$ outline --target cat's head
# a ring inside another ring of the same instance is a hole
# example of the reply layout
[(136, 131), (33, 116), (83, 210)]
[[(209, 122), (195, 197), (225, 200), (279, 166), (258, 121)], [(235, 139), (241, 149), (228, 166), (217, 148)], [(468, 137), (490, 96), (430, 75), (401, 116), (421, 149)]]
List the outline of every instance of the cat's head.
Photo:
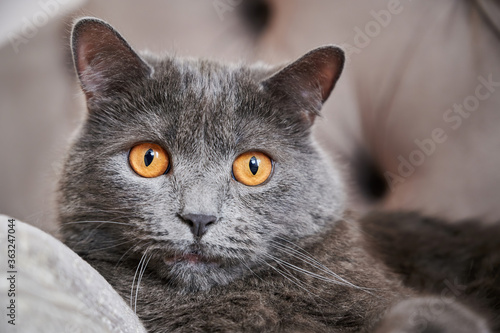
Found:
[(87, 118), (67, 157), (59, 188), (58, 212), (65, 242), (81, 255), (104, 260), (130, 262), (137, 267), (140, 259), (168, 283), (183, 291), (205, 290), (215, 285), (222, 285), (251, 272), (250, 268), (263, 265), (275, 251), (275, 241), (293, 241), (319, 233), (337, 220), (342, 213), (344, 194), (338, 173), (318, 149), (311, 136), (311, 126), (341, 73), (344, 60), (343, 52), (335, 46), (326, 46), (313, 50), (291, 64), (277, 69), (261, 66), (229, 66), (212, 61), (138, 55), (112, 27), (98, 19), (84, 18), (74, 24), (72, 46), (75, 65), (87, 103)]

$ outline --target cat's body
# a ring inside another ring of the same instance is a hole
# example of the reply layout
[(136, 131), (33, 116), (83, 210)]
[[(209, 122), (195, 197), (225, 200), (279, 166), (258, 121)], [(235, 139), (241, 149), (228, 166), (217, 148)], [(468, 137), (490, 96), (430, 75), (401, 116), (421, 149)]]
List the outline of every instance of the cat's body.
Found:
[[(109, 261), (92, 259), (84, 256), (116, 289), (136, 310), (146, 328), (153, 332), (371, 332), (380, 325), (380, 320), (392, 306), (418, 295), (435, 295), (440, 297), (420, 298), (424, 305), (406, 313), (406, 325), (414, 329), (402, 332), (425, 332), (432, 321), (439, 321), (448, 306), (457, 306), (452, 310), (463, 316), (461, 304), (471, 305), (486, 318), (495, 332), (499, 331), (499, 270), (498, 245), (494, 238), (499, 228), (488, 227), (475, 235), (482, 237), (472, 241), (463, 233), (471, 231), (468, 227), (449, 225), (442, 221), (423, 218), (414, 213), (396, 214), (374, 214), (358, 222), (348, 219), (339, 221), (320, 236), (314, 236), (299, 243), (282, 242), (274, 248), (281, 261), (251, 269), (253, 273), (226, 286), (213, 287), (209, 292), (187, 294), (170, 285), (153, 271), (147, 270), (142, 277), (139, 290), (132, 288), (139, 258), (118, 264), (116, 259)], [(443, 320), (448, 324), (464, 325), (468, 323), (469, 317), (462, 321), (454, 317)], [(346, 277), (352, 285), (338, 281), (337, 276)], [(489, 232), (491, 239), (482, 238)], [(432, 230), (422, 230), (431, 224)], [(464, 239), (469, 239), (464, 249)], [(379, 332), (390, 332), (380, 328)]]
[(422, 216), (416, 213), (378, 213), (371, 214), (362, 220), (360, 225), (365, 236), (363, 245), (368, 252), (382, 261), (390, 271), (396, 273), (406, 286), (423, 293), (455, 298), (474, 306), (487, 318), (495, 331), (500, 331), (500, 243), (498, 239), (500, 232), (500, 225), (485, 225), (478, 220), (459, 221), (453, 224), (444, 220)]
[[(483, 319), (448, 297), (415, 298), (417, 290), (403, 286), (402, 279), (378, 255), (367, 250), (365, 234), (357, 222), (344, 219), (344, 193), (340, 175), (328, 162), (312, 139), (310, 128), (323, 103), (328, 97), (342, 69), (344, 57), (340, 49), (330, 46), (316, 49), (285, 68), (229, 66), (210, 61), (185, 60), (169, 57), (138, 56), (110, 26), (96, 19), (83, 19), (76, 24), (73, 35), (73, 48), (76, 68), (86, 96), (89, 115), (68, 156), (60, 184), (59, 213), (64, 241), (99, 271), (131, 305), (151, 332), (233, 332), (237, 331), (332, 332), (370, 332), (379, 327), (380, 332), (414, 332), (441, 327), (443, 332), (489, 332)], [(430, 302), (441, 304), (441, 315), (419, 314)], [(394, 326), (402, 312), (409, 319)]]
[[(388, 274), (382, 265), (364, 252), (359, 243), (359, 231), (352, 225), (342, 221), (322, 235), (310, 238), (310, 245), (284, 243), (275, 246), (273, 254), (283, 261), (279, 263), (272, 261), (252, 268), (252, 273), (227, 285), (213, 287), (209, 291), (198, 293), (182, 293), (152, 270), (147, 270), (142, 277), (136, 301), (135, 288), (131, 299), (131, 288), (139, 259), (117, 265), (115, 261), (89, 260), (117, 290), (126, 300), (130, 300), (147, 329), (153, 332), (356, 332), (363, 331), (370, 332), (389, 306), (411, 295), (411, 291), (402, 286), (395, 275)], [(351, 285), (340, 282), (336, 275), (346, 278)], [(292, 265), (307, 271), (307, 273), (294, 269)]]

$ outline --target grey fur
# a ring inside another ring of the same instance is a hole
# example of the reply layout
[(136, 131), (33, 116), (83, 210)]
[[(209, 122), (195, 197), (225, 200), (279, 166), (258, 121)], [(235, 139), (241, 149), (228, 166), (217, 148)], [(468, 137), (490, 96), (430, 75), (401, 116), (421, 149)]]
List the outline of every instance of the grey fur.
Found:
[[(319, 48), (279, 71), (259, 66), (230, 66), (211, 61), (137, 55), (111, 27), (95, 19), (83, 19), (76, 24), (73, 41), (77, 70), (87, 97), (88, 117), (68, 154), (59, 188), (59, 215), (64, 241), (99, 271), (131, 305), (151, 332), (250, 331), (343, 332), (370, 331), (389, 307), (414, 293), (401, 285), (397, 278), (358, 246), (362, 237), (354, 224), (344, 222), (344, 191), (340, 176), (311, 138), (310, 127), (341, 72), (344, 54), (334, 46)], [(155, 142), (167, 150), (171, 160), (171, 171), (156, 178), (141, 178), (130, 168), (127, 157), (130, 149), (139, 142)], [(235, 181), (231, 174), (233, 160), (245, 151), (263, 151), (276, 161), (272, 177), (262, 185), (249, 187)], [(80, 38), (88, 37), (87, 29), (93, 33), (102, 31), (103, 42), (91, 46), (107, 45), (96, 57), (89, 57), (87, 66), (79, 66)], [(194, 237), (189, 226), (180, 216), (187, 214), (215, 215), (217, 219), (200, 240)], [(184, 257), (191, 254), (202, 255), (202, 262), (192, 263)]]

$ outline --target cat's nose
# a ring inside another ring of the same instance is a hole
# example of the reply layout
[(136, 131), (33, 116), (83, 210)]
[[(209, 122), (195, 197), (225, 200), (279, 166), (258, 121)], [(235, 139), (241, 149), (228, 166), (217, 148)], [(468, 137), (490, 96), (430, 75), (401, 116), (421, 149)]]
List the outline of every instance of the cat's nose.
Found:
[(181, 216), (187, 224), (188, 223), (194, 236), (199, 238), (205, 234), (209, 226), (213, 225), (216, 221), (216, 217), (212, 215), (194, 214), (185, 214)]

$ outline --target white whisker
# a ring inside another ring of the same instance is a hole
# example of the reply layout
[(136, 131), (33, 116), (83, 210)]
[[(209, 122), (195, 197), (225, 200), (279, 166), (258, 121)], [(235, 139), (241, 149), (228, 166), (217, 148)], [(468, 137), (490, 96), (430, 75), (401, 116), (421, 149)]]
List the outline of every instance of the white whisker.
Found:
[(127, 251), (125, 251), (121, 257), (120, 257), (115, 266), (115, 268), (118, 267), (119, 263), (120, 263), (127, 253), (136, 247), (137, 247), (137, 244), (134, 244), (134, 245), (130, 247)]
[(358, 286), (348, 281), (332, 271), (327, 267), (313, 257), (305, 250), (292, 242), (281, 237), (276, 237), (292, 245), (300, 250), (300, 251), (275, 241), (273, 242), (273, 246), (278, 247), (283, 251), (294, 257), (303, 261), (311, 266), (316, 268), (321, 271), (333, 277), (334, 280), (328, 278), (308, 271), (302, 268), (300, 268), (284, 261), (287, 265), (291, 265), (307, 274), (311, 274), (316, 275), (317, 278), (332, 282), (340, 285), (344, 285), (349, 286), (356, 289), (362, 290), (370, 294), (372, 294), (368, 291), (372, 289)]
[(146, 250), (143, 254), (139, 262), (136, 270), (134, 276), (131, 289), (130, 300), (130, 306), (132, 309), (133, 298), (133, 294), (134, 286), (137, 276), (137, 275), (142, 264), (146, 257), (147, 252), (147, 248)]
[(149, 262), (151, 259), (153, 255), (151, 254), (147, 260), (148, 261), (143, 261), (143, 267), (141, 268), (141, 272), (140, 272), (136, 288), (135, 298), (134, 307), (134, 313), (136, 313), (137, 307), (137, 302), (140, 285), (141, 280)]
[(262, 278), (258, 275), (245, 263), (243, 259), (239, 259), (238, 257), (238, 259), (241, 263), (243, 265), (255, 276), (262, 281), (265, 282)]
[(135, 226), (131, 223), (123, 222), (111, 221), (76, 221), (72, 222), (66, 222), (62, 223), (63, 225), (72, 224), (76, 224), (91, 223), (110, 224), (118, 224), (120, 225)]
[(92, 248), (92, 249), (87, 252), (89, 253), (93, 253), (109, 249), (117, 247), (121, 245), (129, 243), (133, 241), (134, 240), (129, 240), (119, 243), (117, 243), (113, 245), (99, 248)]
[(318, 295), (312, 292), (304, 286), (304, 284), (309, 287), (311, 287), (298, 279), (298, 278), (289, 273), (289, 272), (281, 270), (276, 267), (275, 267), (264, 260), (262, 260), (263, 263), (269, 267), (289, 281), (298, 287), (302, 289), (312, 296), (320, 299), (323, 301), (328, 303), (327, 301), (322, 298)]
[(296, 271), (303, 273), (307, 275), (318, 279), (324, 281), (336, 284), (343, 285), (348, 285), (344, 283), (343, 282), (328, 278), (318, 274), (309, 271), (289, 263), (276, 257), (271, 255), (266, 255), (277, 262), (281, 264)]
[(279, 249), (296, 258), (301, 259), (310, 265), (328, 274), (330, 274), (336, 277), (338, 276), (330, 270), (328, 268), (312, 257), (308, 255), (302, 253), (294, 249), (283, 244), (277, 242), (273, 242), (272, 246), (279, 247)]

